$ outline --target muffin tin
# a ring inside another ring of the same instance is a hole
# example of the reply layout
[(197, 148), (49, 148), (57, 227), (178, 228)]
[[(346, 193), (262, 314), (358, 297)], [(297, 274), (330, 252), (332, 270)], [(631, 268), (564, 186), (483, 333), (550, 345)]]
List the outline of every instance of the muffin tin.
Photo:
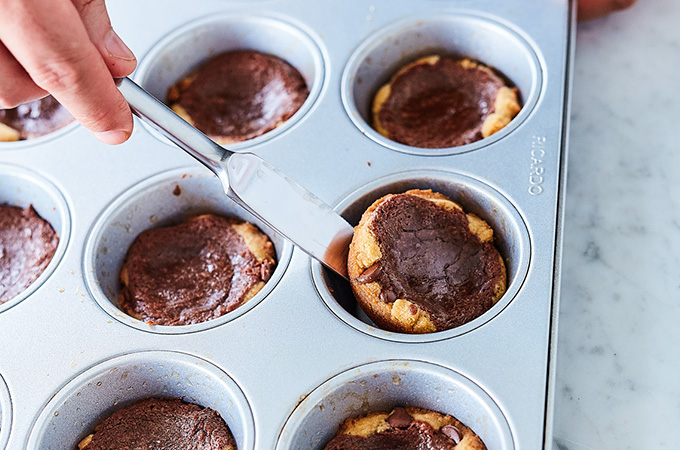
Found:
[(27, 445), (27, 449), (47, 449), (76, 448), (81, 439), (93, 431), (91, 424), (93, 420), (100, 422), (119, 409), (144, 398), (153, 397), (165, 397), (182, 398), (210, 407), (219, 412), (230, 428), (239, 448), (253, 448), (254, 426), (253, 417), (244, 394), (229, 376), (211, 363), (191, 355), (170, 351), (147, 351), (118, 356), (105, 361), (84, 372), (65, 385), (47, 404), (37, 419)]
[[(227, 49), (249, 48), (272, 53), (295, 65), (310, 86), (310, 96), (301, 109), (280, 128), (231, 148), (254, 152), (299, 182), (355, 224), (364, 208), (381, 195), (417, 187), (440, 190), (491, 224), (508, 269), (509, 291), (490, 311), (460, 328), (426, 335), (405, 335), (376, 329), (357, 308), (347, 285), (223, 196), (219, 182), (209, 171), (145, 127), (137, 126), (129, 142), (115, 149), (99, 143), (82, 127), (70, 128), (35, 141), (0, 145), (0, 201), (21, 206), (31, 204), (60, 234), (59, 248), (45, 273), (22, 294), (0, 307), (0, 449), (72, 449), (110, 412), (146, 395), (177, 396), (218, 410), (230, 426), (241, 449), (320, 449), (346, 417), (407, 403), (455, 415), (480, 435), (490, 450), (550, 448), (553, 381), (559, 267), (572, 24), (571, 2), (435, 1), (349, 1), (334, 6), (308, 0), (227, 1), (119, 0), (108, 5), (115, 28), (141, 59), (133, 79), (161, 98), (168, 86), (208, 56)], [(256, 223), (275, 243), (278, 261), (274, 276), (249, 303), (214, 321), (179, 327), (150, 326), (117, 309), (118, 269), (128, 246), (140, 231), (206, 211), (234, 215)], [(388, 141), (367, 124), (371, 96), (401, 64), (430, 53), (470, 56), (496, 68), (518, 86), (525, 107), (509, 126), (489, 138), (465, 146), (447, 149), (418, 149)]]

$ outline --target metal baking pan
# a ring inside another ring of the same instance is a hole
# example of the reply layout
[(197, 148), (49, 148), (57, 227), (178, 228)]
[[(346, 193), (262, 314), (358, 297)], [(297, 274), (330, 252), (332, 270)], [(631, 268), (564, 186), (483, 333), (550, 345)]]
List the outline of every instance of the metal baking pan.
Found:
[[(250, 48), (278, 55), (295, 66), (309, 83), (310, 97), (294, 117), (270, 133), (232, 147), (257, 153), (309, 189), (355, 224), (363, 210), (379, 196), (416, 187), (431, 188), (448, 195), (491, 224), (508, 268), (508, 292), (490, 311), (460, 328), (426, 335), (404, 335), (376, 329), (358, 310), (347, 285), (225, 198), (213, 175), (146, 127), (138, 126), (129, 142), (115, 149), (99, 143), (78, 125), (33, 141), (0, 144), (0, 202), (33, 207), (55, 227), (61, 238), (57, 253), (44, 274), (20, 296), (0, 306), (0, 430), (0, 449), (72, 449), (110, 412), (146, 395), (178, 396), (218, 410), (231, 427), (240, 449), (320, 449), (347, 416), (407, 403), (452, 414), (472, 428), (492, 450), (550, 448), (557, 296), (565, 169), (569, 79), (573, 29), (572, 5), (568, 0), (547, 2), (486, 0), (348, 1), (333, 5), (307, 0), (224, 1), (122, 0), (108, 4), (115, 27), (141, 60), (133, 79), (161, 98), (169, 86), (208, 56), (227, 49)], [(259, 224), (275, 244), (279, 265), (265, 289), (246, 305), (214, 321), (182, 327), (152, 326), (128, 316), (117, 308), (118, 270), (128, 246), (140, 231), (205, 211), (235, 215)], [(510, 125), (490, 138), (454, 149), (425, 150), (397, 144), (378, 135), (367, 123), (371, 95), (401, 64), (430, 53), (467, 55), (497, 69), (518, 86), (525, 107)]]

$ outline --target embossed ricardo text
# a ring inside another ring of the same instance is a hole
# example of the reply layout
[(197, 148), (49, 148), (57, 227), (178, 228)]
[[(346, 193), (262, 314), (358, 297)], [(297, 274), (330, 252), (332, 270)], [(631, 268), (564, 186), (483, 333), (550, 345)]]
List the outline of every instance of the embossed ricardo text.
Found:
[(529, 174), (529, 186), (528, 191), (530, 195), (536, 196), (543, 193), (544, 171), (544, 159), (546, 152), (546, 138), (543, 136), (532, 136), (531, 151), (531, 162)]

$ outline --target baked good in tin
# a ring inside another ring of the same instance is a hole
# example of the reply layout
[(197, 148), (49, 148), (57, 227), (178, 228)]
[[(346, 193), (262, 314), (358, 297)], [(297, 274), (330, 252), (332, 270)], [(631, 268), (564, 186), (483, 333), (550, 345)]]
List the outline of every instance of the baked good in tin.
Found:
[(29, 102), (12, 109), (0, 109), (0, 142), (9, 142), (36, 138), (53, 132), (71, 123), (74, 119), (66, 109), (51, 96), (48, 96), (41, 99)]
[(247, 140), (261, 135), (281, 125), (298, 111), (308, 96), (309, 90), (303, 77), (295, 68), (281, 58), (252, 50), (238, 50), (222, 53), (212, 58), (170, 88), (167, 95), (167, 99), (173, 110), (216, 142), (226, 144)]
[(346, 419), (340, 426), (338, 431), (332, 440), (325, 446), (323, 450), (410, 450), (417, 449), (440, 450), (486, 450), (486, 447), (480, 438), (469, 428), (452, 416), (416, 407), (407, 406), (394, 408), (391, 412), (374, 412), (353, 418)]
[(94, 432), (83, 439), (78, 445), (78, 450), (144, 449), (191, 450), (236, 450), (236, 443), (228, 426), (218, 412), (210, 408), (206, 408), (177, 399), (148, 398), (136, 402), (115, 412), (95, 427)]
[(39, 216), (31, 205), (24, 209), (2, 203), (0, 207), (0, 304), (12, 299), (23, 291), (41, 275), (55, 254), (59, 240), (58, 235), (47, 221)]
[(245, 303), (258, 293), (269, 279), (275, 267), (275, 249), (269, 238), (252, 224), (236, 219), (208, 214), (193, 217), (175, 226), (148, 229), (138, 236), (128, 250), (120, 273), (121, 289), (119, 296), (119, 303), (122, 310), (132, 316), (151, 324), (162, 325), (186, 325), (207, 321), (221, 316)]
[(381, 328), (402, 333), (425, 333), (446, 330), (467, 323), (490, 309), (506, 290), (506, 272), (504, 260), (493, 243), (493, 231), (487, 223), (474, 214), (464, 212), (460, 206), (444, 195), (432, 191), (415, 189), (399, 194), (389, 194), (375, 201), (363, 214), (350, 245), (348, 260), (348, 272), (352, 289), (359, 304), (369, 317)]
[(401, 68), (389, 81), (377, 91), (372, 104), (372, 126), (382, 135), (394, 141), (411, 146), (427, 148), (444, 148), (465, 145), (490, 136), (504, 127), (517, 115), (521, 108), (517, 88), (507, 86), (506, 81), (490, 68), (467, 58), (455, 59), (438, 55), (431, 55), (417, 60)]

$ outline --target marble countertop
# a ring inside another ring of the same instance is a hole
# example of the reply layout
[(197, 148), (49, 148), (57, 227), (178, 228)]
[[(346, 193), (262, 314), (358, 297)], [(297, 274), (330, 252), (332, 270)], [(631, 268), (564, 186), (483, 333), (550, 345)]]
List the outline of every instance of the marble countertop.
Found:
[(578, 26), (570, 138), (555, 400), (554, 439), (556, 450), (609, 449), (680, 449), (680, 385), (677, 380), (680, 364), (680, 153), (676, 135), (680, 128), (680, 93), (676, 90), (680, 77), (680, 3), (676, 0), (640, 0), (632, 9)]

